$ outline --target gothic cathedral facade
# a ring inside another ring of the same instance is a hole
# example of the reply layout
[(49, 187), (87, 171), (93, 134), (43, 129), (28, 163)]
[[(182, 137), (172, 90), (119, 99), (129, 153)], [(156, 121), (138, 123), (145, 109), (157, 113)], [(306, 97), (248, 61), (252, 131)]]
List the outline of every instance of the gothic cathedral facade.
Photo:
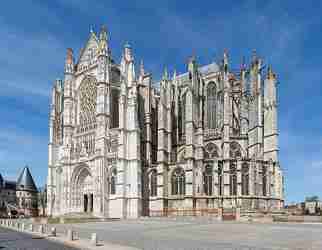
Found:
[(270, 67), (263, 73), (262, 61), (254, 54), (249, 65), (242, 64), (238, 71), (230, 70), (228, 56), (225, 51), (222, 62), (199, 67), (194, 57), (189, 59), (186, 73), (169, 75), (165, 72), (160, 82), (153, 82), (151, 73), (145, 72), (142, 62), (136, 71), (132, 50), (129, 44), (125, 44), (120, 64), (116, 63), (112, 57), (106, 30), (103, 26), (98, 36), (92, 30), (86, 44), (75, 63), (72, 49), (67, 49), (64, 72), (64, 80), (56, 80), (52, 90), (49, 127), (50, 134), (47, 190), (48, 216), (59, 216), (64, 214), (86, 212), (100, 217), (121, 218), (135, 218), (149, 215), (153, 211), (166, 211), (170, 209), (235, 208), (254, 210), (260, 209), (271, 210), (281, 209), (283, 205), (283, 176), (278, 157), (278, 144), (276, 76)]

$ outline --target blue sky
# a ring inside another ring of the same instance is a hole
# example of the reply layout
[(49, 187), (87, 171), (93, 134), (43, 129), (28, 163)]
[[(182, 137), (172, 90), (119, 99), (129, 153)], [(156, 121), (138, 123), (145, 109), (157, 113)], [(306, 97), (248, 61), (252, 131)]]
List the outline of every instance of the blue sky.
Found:
[(287, 201), (301, 201), (305, 196), (315, 194), (322, 197), (322, 113), (321, 108), (322, 76), (321, 64), (322, 45), (322, 19), (320, 15), (322, 8), (322, 2), (318, 1), (150, 1), (94, 1), (86, 0), (18, 1), (3, 1), (0, 12), (0, 136), (0, 172), (6, 179), (15, 179), (24, 165), (28, 164), (38, 185), (42, 185), (46, 182), (47, 168), (48, 121), (50, 89), (54, 80), (62, 77), (66, 47), (72, 47), (76, 53), (88, 38), (90, 27), (97, 31), (103, 23), (108, 28), (113, 56), (118, 62), (124, 42), (129, 41), (134, 50), (136, 61), (144, 59), (145, 67), (154, 74), (157, 80), (165, 67), (183, 72), (188, 57), (195, 53), (200, 64), (205, 64), (221, 59), (224, 48), (228, 49), (233, 69), (238, 67), (244, 55), (248, 61), (254, 48), (264, 61), (271, 64), (279, 77), (279, 102), (280, 160), (285, 173)]

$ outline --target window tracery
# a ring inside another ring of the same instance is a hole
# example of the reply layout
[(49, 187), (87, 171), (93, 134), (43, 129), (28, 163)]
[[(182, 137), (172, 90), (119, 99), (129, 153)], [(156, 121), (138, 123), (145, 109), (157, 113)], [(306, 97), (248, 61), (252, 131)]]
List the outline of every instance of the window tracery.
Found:
[(249, 166), (246, 162), (242, 164), (241, 175), (242, 173), (242, 195), (249, 195)]
[(218, 147), (213, 143), (208, 143), (205, 147), (205, 154), (204, 158), (206, 159), (217, 158), (219, 157), (218, 151)]
[(111, 124), (111, 128), (118, 128), (119, 126), (119, 89), (113, 88), (112, 87), (111, 96), (112, 94), (111, 99), (112, 102), (111, 107), (111, 115), (112, 119)]
[(263, 196), (266, 196), (267, 194), (267, 168), (264, 164), (262, 167), (262, 184)]
[(171, 179), (172, 187), (172, 195), (184, 195), (185, 193), (185, 173), (183, 169), (181, 168), (177, 168), (173, 171), (172, 176), (172, 181)]
[(115, 193), (116, 195), (116, 187), (117, 171), (115, 167), (114, 167), (111, 172), (110, 177), (109, 183), (110, 185), (109, 191), (110, 189), (110, 194), (114, 195)]
[(157, 172), (155, 169), (151, 171), (150, 178), (150, 196), (154, 197), (157, 196)]
[(231, 142), (230, 145), (230, 158), (235, 158), (233, 159), (240, 158), (242, 157), (241, 151), (241, 148), (239, 144), (236, 142)]
[(216, 85), (214, 82), (210, 82), (207, 87), (207, 125), (209, 129), (215, 129), (217, 124), (216, 118), (217, 108), (216, 101), (217, 103), (216, 94)]
[(219, 161), (218, 164), (218, 173), (217, 171), (218, 178), (219, 194), (219, 195), (223, 195), (223, 166), (222, 161)]
[(231, 197), (233, 195), (237, 195), (237, 173), (236, 162), (231, 162), (230, 165), (230, 193)]
[(203, 175), (204, 185), (204, 193), (209, 196), (211, 196), (213, 192), (213, 170), (212, 166), (208, 165), (205, 168)]
[(96, 81), (94, 78), (86, 77), (81, 83), (79, 89), (79, 103), (80, 109), (79, 118), (80, 132), (85, 132), (87, 131), (95, 128), (96, 118), (96, 100), (97, 94)]

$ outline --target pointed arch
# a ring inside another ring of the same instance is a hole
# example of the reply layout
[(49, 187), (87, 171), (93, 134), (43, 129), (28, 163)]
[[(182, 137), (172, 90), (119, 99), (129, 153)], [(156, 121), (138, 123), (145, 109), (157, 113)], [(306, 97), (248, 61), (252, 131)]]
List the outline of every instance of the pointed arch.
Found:
[(230, 157), (231, 158), (235, 159), (243, 157), (242, 156), (242, 150), (240, 144), (236, 142), (231, 142), (230, 145), (230, 149), (229, 153)]
[(249, 195), (249, 167), (248, 163), (244, 162), (242, 165), (241, 171), (242, 179), (242, 195)]
[(150, 184), (149, 182), (150, 190), (150, 196), (153, 197), (157, 196), (157, 171), (158, 170), (154, 169), (152, 170), (151, 170), (150, 174), (149, 178), (150, 176)]
[(112, 87), (111, 90), (111, 106), (110, 104), (111, 110), (111, 128), (118, 128), (119, 126), (119, 96), (120, 92), (118, 88)]
[(117, 171), (116, 167), (112, 167), (110, 171), (108, 183), (109, 183), (109, 192), (111, 195), (115, 195), (116, 193), (117, 176)]
[(90, 203), (89, 204), (87, 199), (92, 193), (93, 195), (93, 180), (91, 171), (89, 167), (85, 164), (82, 164), (77, 167), (74, 170), (71, 177), (71, 198), (72, 206), (76, 208), (82, 208), (82, 203), (83, 203), (85, 212), (92, 212), (93, 208), (92, 203), (92, 199)]
[(96, 122), (96, 105), (97, 93), (96, 80), (94, 77), (86, 76), (81, 82), (78, 91), (79, 113), (79, 119), (78, 119), (82, 132), (86, 131), (93, 128)]
[(180, 109), (179, 114), (181, 115), (180, 118), (181, 118), (179, 122), (180, 122), (180, 134), (182, 137), (185, 133), (186, 114), (186, 93), (184, 93), (181, 97), (179, 109)]
[(206, 165), (203, 173), (203, 177), (204, 191), (205, 195), (211, 196), (213, 193), (213, 167), (210, 165)]
[(205, 149), (205, 153), (204, 151), (205, 155), (204, 157), (205, 159), (209, 159), (218, 158), (219, 156), (218, 147), (213, 143), (211, 142), (207, 144), (206, 143)]
[(210, 129), (215, 129), (217, 126), (217, 122), (216, 118), (217, 112), (217, 93), (216, 86), (215, 82), (209, 82), (207, 86), (206, 95), (206, 100), (207, 120), (207, 127)]
[(230, 164), (230, 195), (233, 196), (237, 195), (237, 168), (236, 163), (235, 161), (231, 161)]
[(172, 195), (184, 195), (185, 193), (185, 172), (181, 167), (177, 167), (172, 173), (171, 179), (172, 189)]

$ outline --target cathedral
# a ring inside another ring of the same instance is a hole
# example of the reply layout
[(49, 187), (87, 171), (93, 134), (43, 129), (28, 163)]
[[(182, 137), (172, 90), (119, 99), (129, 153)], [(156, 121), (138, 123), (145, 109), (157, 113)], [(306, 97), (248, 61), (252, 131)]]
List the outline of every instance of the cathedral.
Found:
[(172, 210), (231, 209), (275, 211), (281, 209), (284, 203), (283, 184), (283, 175), (278, 156), (278, 116), (276, 76), (271, 67), (264, 67), (262, 61), (254, 52), (248, 65), (243, 62), (238, 70), (233, 70), (230, 66), (227, 50), (223, 54), (222, 61), (200, 67), (194, 57), (189, 58), (186, 72), (169, 74), (165, 71), (160, 81), (155, 81), (150, 73), (145, 70), (142, 62), (136, 66), (132, 48), (128, 43), (125, 44), (120, 61), (113, 59), (106, 28), (102, 27), (98, 35), (92, 30), (85, 45), (80, 51), (76, 61), (72, 49), (67, 49), (63, 80), (57, 79), (53, 85), (49, 125), (49, 150), (47, 190), (47, 211), (49, 216), (58, 216), (75, 213), (88, 213), (94, 216), (108, 218), (137, 218), (141, 216), (152, 216), (154, 211), (161, 211), (163, 215)]

